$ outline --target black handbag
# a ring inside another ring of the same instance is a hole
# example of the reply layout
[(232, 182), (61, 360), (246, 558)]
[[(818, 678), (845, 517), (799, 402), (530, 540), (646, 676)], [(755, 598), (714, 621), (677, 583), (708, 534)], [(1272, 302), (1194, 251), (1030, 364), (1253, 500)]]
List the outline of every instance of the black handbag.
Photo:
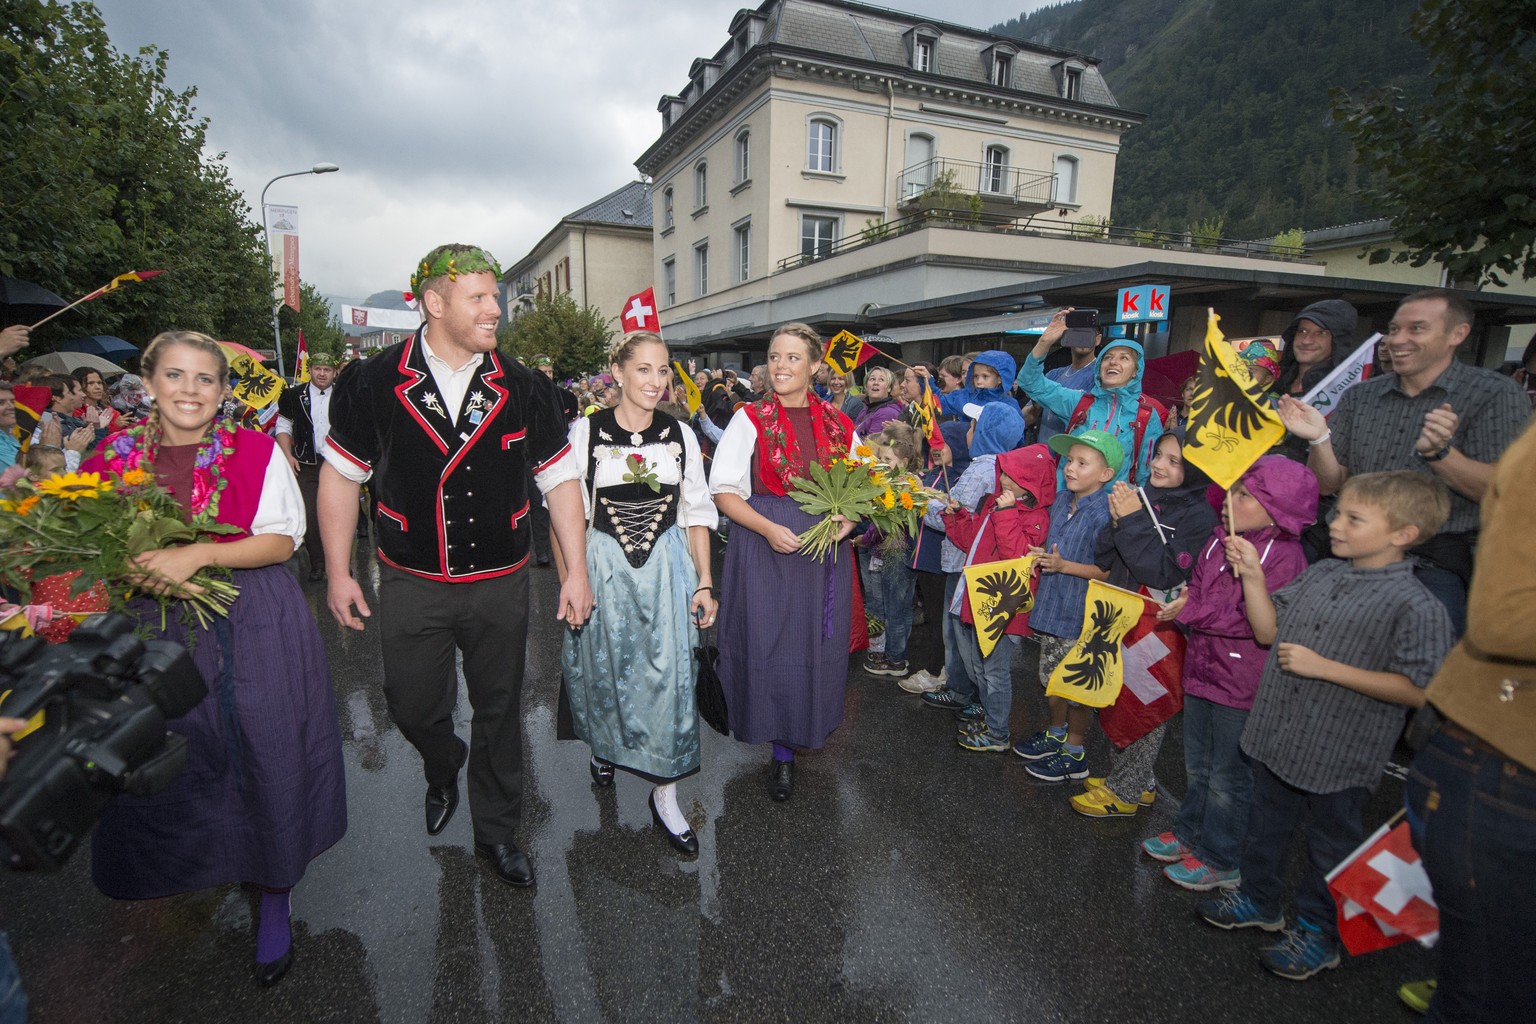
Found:
[(717, 645), (710, 643), (701, 630), (699, 645), (693, 648), (696, 665), (696, 704), (699, 715), (711, 728), (722, 735), (730, 736), (727, 704), (717, 670), (719, 651)]

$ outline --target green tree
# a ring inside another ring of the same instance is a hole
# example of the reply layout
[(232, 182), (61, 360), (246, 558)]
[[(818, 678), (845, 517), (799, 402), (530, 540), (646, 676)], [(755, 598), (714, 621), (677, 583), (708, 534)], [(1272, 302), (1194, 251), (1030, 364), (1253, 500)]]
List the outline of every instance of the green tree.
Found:
[(279, 326), (282, 338), (285, 367), (292, 371), (295, 365), (298, 342), (298, 332), (302, 331), (311, 354), (323, 352), (339, 357), (345, 347), (346, 337), (327, 300), (313, 285), (300, 280), (300, 311), (296, 312), (285, 304), (279, 310)]
[(45, 351), (64, 338), (85, 334), (115, 334), (139, 344), (168, 328), (193, 329), (258, 347), (270, 330), (268, 292), (270, 278), (257, 229), (220, 156), (204, 158), (207, 121), (194, 115), (194, 89), (176, 93), (165, 85), (167, 54), (151, 47), (132, 57), (115, 51), (93, 4), (0, 0), (0, 200), (0, 272), (31, 280), (71, 299), (95, 289), (126, 270), (163, 270), (168, 272), (143, 284), (132, 284), (63, 315), (34, 334), (34, 350)]
[(572, 377), (606, 370), (609, 363), (608, 345), (615, 332), (609, 321), (597, 307), (581, 307), (567, 294), (536, 297), (533, 309), (504, 325), (498, 337), (499, 349), (526, 361), (539, 354), (548, 355), (553, 361), (557, 378)]
[(1532, 179), (1531, 129), (1536, 123), (1536, 96), (1528, 69), (1536, 65), (1536, 41), (1531, 4), (1473, 0), (1429, 0), (1411, 19), (1410, 35), (1430, 56), (1432, 86), (1428, 97), (1418, 102), (1406, 100), (1400, 89), (1386, 89), (1357, 102), (1341, 91), (1335, 94), (1335, 114), (1355, 142), (1359, 162), (1378, 176), (1364, 193), (1375, 207), (1389, 216), (1407, 249), (1393, 257), (1384, 249), (1371, 254), (1372, 262), (1398, 261), (1420, 266), (1432, 261), (1444, 264), (1453, 278), (1503, 284), (1502, 275), (1536, 276), (1536, 183)]

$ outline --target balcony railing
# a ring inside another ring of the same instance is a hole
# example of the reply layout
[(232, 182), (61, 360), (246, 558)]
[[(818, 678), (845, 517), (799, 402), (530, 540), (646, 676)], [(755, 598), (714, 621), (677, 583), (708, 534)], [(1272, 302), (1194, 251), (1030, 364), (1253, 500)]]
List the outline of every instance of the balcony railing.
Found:
[(1277, 245), (1258, 241), (1203, 237), (1186, 232), (1169, 232), (1100, 224), (1074, 223), (1045, 225), (1033, 223), (1029, 217), (1003, 217), (985, 212), (945, 209), (924, 209), (905, 217), (871, 224), (856, 233), (826, 242), (814, 248), (778, 260), (777, 271), (788, 270), (930, 227), (945, 227), (1044, 238), (1144, 246), (1163, 249), (1276, 259), (1304, 259), (1307, 254), (1305, 248)]
[(929, 199), (940, 201), (947, 196), (979, 196), (985, 203), (1007, 203), (1045, 208), (1051, 205), (1056, 176), (1052, 172), (1012, 167), (1004, 163), (967, 161), (938, 157), (910, 166), (899, 173), (897, 184), (901, 204)]

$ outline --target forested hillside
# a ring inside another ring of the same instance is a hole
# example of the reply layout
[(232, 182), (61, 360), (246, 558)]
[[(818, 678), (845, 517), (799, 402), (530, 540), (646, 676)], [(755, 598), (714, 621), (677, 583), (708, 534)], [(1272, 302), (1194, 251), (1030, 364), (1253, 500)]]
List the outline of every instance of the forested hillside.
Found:
[(1349, 140), (1333, 121), (1330, 89), (1341, 88), (1356, 96), (1391, 83), (1414, 93), (1425, 91), (1426, 57), (1406, 36), (1405, 25), (1418, 0), (1074, 0), (992, 27), (994, 32), (1097, 56), (1121, 105), (1148, 114), (1147, 122), (1125, 135), (1118, 165), (1113, 219), (1119, 225), (1175, 230), (1221, 217), (1227, 237), (1260, 238), (1293, 228), (1314, 228), (1378, 216), (1357, 199), (1358, 174)]

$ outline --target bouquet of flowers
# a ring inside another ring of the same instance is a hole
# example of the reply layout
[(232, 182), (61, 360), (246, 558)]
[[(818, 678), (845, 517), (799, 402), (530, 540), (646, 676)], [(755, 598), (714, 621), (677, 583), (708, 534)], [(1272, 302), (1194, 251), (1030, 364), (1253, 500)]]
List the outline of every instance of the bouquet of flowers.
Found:
[(188, 525), (181, 507), (146, 470), (134, 468), (118, 476), (93, 473), (62, 473), (34, 484), (23, 477), (0, 504), (0, 580), (25, 595), (36, 580), (79, 571), (70, 584), (73, 595), (105, 582), (113, 610), (120, 610), (138, 593), (159, 603), (163, 617), (175, 602), (205, 628), (213, 615), (224, 616), (239, 592), (226, 573), (204, 568), (180, 585), (148, 572), (134, 561), (138, 555), (173, 545), (195, 542), (213, 534), (240, 533), (238, 527), (213, 523)]
[(824, 562), (829, 551), (836, 558), (835, 539), (842, 525), (832, 517), (839, 515), (855, 523), (868, 520), (886, 536), (888, 546), (899, 546), (902, 537), (915, 537), (922, 517), (931, 501), (943, 502), (943, 496), (927, 488), (911, 473), (893, 471), (886, 465), (873, 459), (870, 448), (860, 445), (855, 451), (856, 458), (832, 459), (829, 464), (811, 463), (807, 476), (790, 478), (789, 493), (807, 514), (826, 517), (800, 535), (802, 552)]

